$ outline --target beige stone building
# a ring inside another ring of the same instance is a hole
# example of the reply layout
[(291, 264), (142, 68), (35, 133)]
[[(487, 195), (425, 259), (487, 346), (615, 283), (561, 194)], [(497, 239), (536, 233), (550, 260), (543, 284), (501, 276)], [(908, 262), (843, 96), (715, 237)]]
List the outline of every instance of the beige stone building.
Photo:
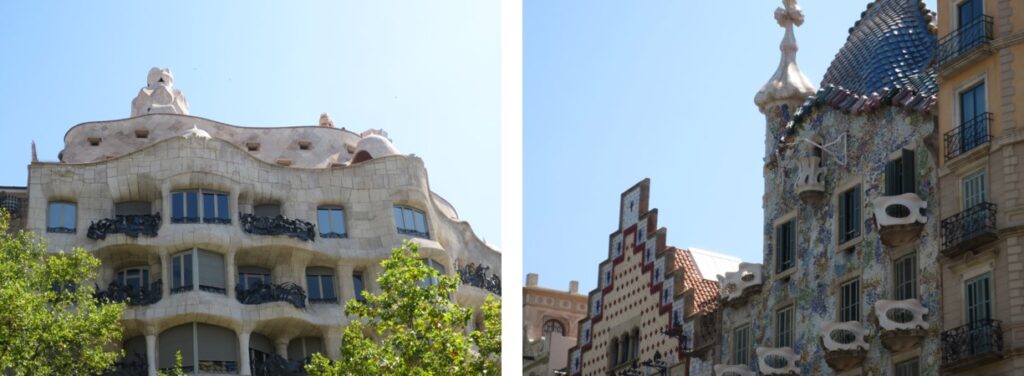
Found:
[(579, 321), (586, 317), (588, 296), (578, 293), (578, 281), (571, 281), (567, 292), (539, 286), (539, 275), (531, 273), (527, 275), (526, 285), (523, 289), (524, 357), (523, 376), (552, 376), (557, 371), (566, 368), (568, 349), (575, 345)]
[[(464, 280), (454, 298), (462, 305), (479, 307), (487, 294), (500, 293), (501, 253), (478, 238), (447, 201), (431, 191), (422, 159), (400, 153), (382, 130), (358, 133), (335, 127), (325, 113), (317, 125), (274, 128), (240, 127), (190, 115), (182, 92), (174, 88), (171, 72), (154, 68), (133, 103), (130, 118), (82, 123), (69, 129), (58, 162), (33, 162), (29, 168), (25, 228), (45, 236), (52, 251), (81, 246), (102, 260), (99, 295), (129, 303), (123, 315), (125, 360), (119, 365), (128, 374), (150, 374), (173, 365), (175, 351), (181, 350), (187, 371), (199, 374), (287, 374), (315, 352), (338, 358), (342, 328), (350, 322), (342, 309), (346, 301), (359, 298), (362, 291), (377, 291), (376, 276), (382, 271), (378, 263), (406, 238), (418, 243), (425, 262), (446, 274), (460, 274)], [(473, 326), (483, 323), (478, 311)]]
[(939, 0), (939, 36), (936, 68), (940, 84), (937, 113), (941, 155), (938, 172), (941, 204), (942, 326), (942, 365), (944, 374), (1024, 374), (1024, 280), (1024, 202), (1020, 198), (1024, 168), (1019, 159), (1024, 152), (1019, 126), (1024, 126), (1024, 112), (1016, 112), (1016, 105), (1022, 103), (1016, 92), (1024, 90), (1024, 78), (1015, 75), (1024, 70), (1024, 3), (1008, 0)]
[(719, 286), (715, 275), (737, 268), (739, 259), (704, 250), (675, 248), (666, 245), (667, 229), (657, 227), (658, 211), (648, 209), (650, 182), (645, 179), (624, 192), (620, 198), (620, 215), (616, 230), (610, 234), (606, 260), (598, 267), (598, 287), (589, 293), (587, 318), (580, 320), (576, 346), (569, 350), (569, 376), (637, 375), (700, 375), (703, 369), (710, 372), (711, 364), (698, 359), (691, 363), (694, 345), (689, 339), (694, 337), (693, 318), (700, 315), (716, 302)]

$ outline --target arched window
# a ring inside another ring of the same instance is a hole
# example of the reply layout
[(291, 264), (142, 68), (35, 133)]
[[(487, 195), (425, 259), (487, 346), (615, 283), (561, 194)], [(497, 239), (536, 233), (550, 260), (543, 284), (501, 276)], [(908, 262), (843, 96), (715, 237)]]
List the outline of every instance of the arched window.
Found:
[(50, 202), (48, 206), (47, 219), (47, 232), (56, 233), (76, 233), (77, 205), (71, 202)]
[(225, 268), (223, 256), (220, 254), (200, 249), (191, 249), (172, 256), (171, 294), (175, 293), (193, 290), (193, 286), (198, 285), (200, 290), (215, 293), (226, 294)]
[(609, 348), (609, 357), (610, 367), (614, 367), (620, 363), (618, 363), (620, 347), (619, 340), (617, 337), (612, 339)]
[(408, 235), (424, 238), (429, 238), (429, 233), (424, 211), (410, 207), (396, 205), (393, 210), (395, 223), (397, 230), (399, 234)]
[(542, 331), (542, 335), (545, 337), (550, 337), (551, 333), (556, 333), (560, 335), (564, 335), (565, 331), (563, 324), (557, 320), (552, 319), (547, 321), (543, 324)]

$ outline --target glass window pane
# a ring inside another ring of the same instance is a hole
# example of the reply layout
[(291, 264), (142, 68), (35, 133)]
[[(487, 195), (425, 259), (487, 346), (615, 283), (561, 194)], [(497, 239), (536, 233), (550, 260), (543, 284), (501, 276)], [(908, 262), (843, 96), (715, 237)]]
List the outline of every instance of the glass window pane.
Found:
[(203, 193), (203, 217), (204, 221), (206, 220), (215, 218), (215, 204), (214, 195), (209, 193)]
[(193, 286), (193, 270), (192, 255), (193, 254), (189, 253), (183, 256), (183, 263), (184, 277), (182, 285), (185, 286)]
[(353, 274), (353, 286), (356, 298), (356, 299), (361, 301), (364, 300), (362, 293), (364, 290), (364, 284), (363, 279), (361, 274)]
[(406, 230), (415, 230), (415, 221), (413, 211), (408, 209), (403, 209), (403, 219)]
[(48, 209), (48, 223), (47, 227), (53, 228), (60, 227), (60, 219), (61, 209), (59, 203), (50, 203)]
[(400, 229), (404, 229), (405, 227), (404, 225), (402, 209), (398, 207), (394, 207), (393, 209), (393, 213), (395, 221), (396, 228)]
[(182, 218), (184, 217), (184, 196), (182, 192), (174, 192), (171, 196), (172, 216), (172, 220)]
[(316, 276), (307, 276), (308, 295), (310, 299), (321, 299), (320, 289), (319, 282), (319, 278)]
[(214, 197), (216, 197), (217, 203), (217, 217), (221, 219), (227, 221), (230, 217), (230, 212), (228, 204), (228, 198), (226, 194), (218, 194)]
[(198, 192), (193, 191), (185, 192), (186, 198), (186, 217), (193, 219), (199, 217), (198, 200)]
[(147, 269), (143, 269), (142, 274), (142, 283), (144, 287), (147, 286), (149, 286), (149, 270)]
[(116, 278), (116, 282), (120, 285), (124, 285), (125, 283), (124, 273), (125, 272), (121, 271), (117, 273)]
[(331, 228), (333, 232), (340, 234), (345, 234), (343, 211), (339, 209), (332, 209), (330, 213), (332, 227)]
[(70, 203), (64, 203), (62, 212), (63, 227), (69, 229), (76, 229), (76, 204)]
[(172, 275), (172, 288), (177, 288), (182, 286), (182, 280), (181, 276), (182, 270), (181, 266), (183, 257), (177, 256), (173, 258), (172, 265), (173, 270)]
[(415, 212), (414, 214), (416, 227), (416, 231), (422, 234), (428, 233), (425, 222), (425, 217), (423, 213), (419, 212)]
[(322, 289), (322, 295), (324, 299), (332, 299), (336, 298), (333, 282), (333, 276), (326, 275), (324, 276), (320, 276), (321, 285)]
[(329, 216), (329, 211), (325, 209), (317, 209), (318, 223), (319, 228), (320, 226), (320, 234), (326, 234), (331, 232)]

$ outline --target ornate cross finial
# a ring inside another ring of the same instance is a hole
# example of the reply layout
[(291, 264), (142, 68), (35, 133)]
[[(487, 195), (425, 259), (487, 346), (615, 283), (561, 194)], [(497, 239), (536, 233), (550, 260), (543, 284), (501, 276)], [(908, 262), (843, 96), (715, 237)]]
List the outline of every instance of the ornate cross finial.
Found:
[(776, 20), (781, 27), (785, 28), (785, 35), (780, 45), (780, 49), (782, 53), (780, 64), (773, 76), (760, 90), (755, 97), (755, 102), (763, 113), (771, 103), (786, 101), (800, 102), (815, 91), (807, 78), (799, 69), (796, 63), (796, 53), (798, 49), (793, 30), (794, 25), (798, 27), (802, 25), (804, 18), (803, 12), (794, 0), (783, 0), (783, 6), (776, 9), (774, 15)]

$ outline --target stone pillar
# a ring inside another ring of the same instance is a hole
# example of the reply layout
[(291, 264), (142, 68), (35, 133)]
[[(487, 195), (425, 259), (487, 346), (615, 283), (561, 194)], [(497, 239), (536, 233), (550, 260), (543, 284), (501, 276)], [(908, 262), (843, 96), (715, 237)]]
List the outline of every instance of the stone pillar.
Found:
[(236, 292), (235, 287), (237, 283), (236, 279), (237, 273), (237, 269), (235, 263), (236, 250), (232, 248), (225, 256), (226, 274), (226, 288), (229, 299), (234, 300), (236, 299)]
[(377, 282), (378, 275), (382, 272), (382, 268), (379, 265), (375, 264), (366, 268), (366, 270), (363, 276), (364, 282), (364, 289), (369, 292), (376, 294), (380, 292), (380, 288)]
[(156, 333), (147, 333), (145, 336), (146, 341), (146, 345), (148, 368), (148, 376), (157, 376), (157, 350), (156, 346), (157, 342), (157, 337)]
[(275, 342), (275, 347), (278, 355), (286, 359), (288, 358), (288, 354), (287, 350), (289, 342), (290, 342), (290, 338), (278, 338)]
[(251, 366), (249, 356), (249, 351), (250, 331), (242, 331), (238, 333), (239, 353), (239, 364), (238, 366), (240, 375), (251, 375)]
[(331, 360), (340, 360), (341, 354), (340, 350), (343, 332), (343, 327), (333, 327), (325, 331), (324, 338), (324, 343), (326, 354)]
[[(154, 283), (158, 279), (164, 280), (164, 275), (161, 267), (162, 265), (159, 260), (152, 257), (150, 257), (150, 262), (148, 265), (150, 272), (150, 279), (149, 283)], [(159, 276), (157, 273), (159, 270)]]
[(171, 207), (172, 203), (170, 182), (169, 180), (165, 180), (161, 187), (162, 202), (161, 204), (162, 208), (161, 215), (161, 227), (157, 232), (163, 232), (166, 225), (171, 222), (172, 211)]
[(101, 263), (101, 279), (99, 282), (99, 289), (105, 289), (109, 284), (115, 280), (116, 272), (109, 261)]
[(339, 262), (336, 267), (336, 291), (338, 291), (339, 297), (339, 301), (342, 306), (349, 300), (355, 299), (355, 293), (353, 281), (353, 266)]
[(240, 224), (239, 209), (239, 205), (238, 200), (240, 193), (240, 189), (237, 185), (231, 188), (229, 202), (229, 207), (231, 211), (230, 216), (232, 225), (236, 225)]
[(171, 259), (168, 250), (165, 248), (160, 248), (160, 257), (162, 268), (161, 267), (162, 275), (162, 295), (163, 299), (169, 298), (171, 287), (173, 281)]

